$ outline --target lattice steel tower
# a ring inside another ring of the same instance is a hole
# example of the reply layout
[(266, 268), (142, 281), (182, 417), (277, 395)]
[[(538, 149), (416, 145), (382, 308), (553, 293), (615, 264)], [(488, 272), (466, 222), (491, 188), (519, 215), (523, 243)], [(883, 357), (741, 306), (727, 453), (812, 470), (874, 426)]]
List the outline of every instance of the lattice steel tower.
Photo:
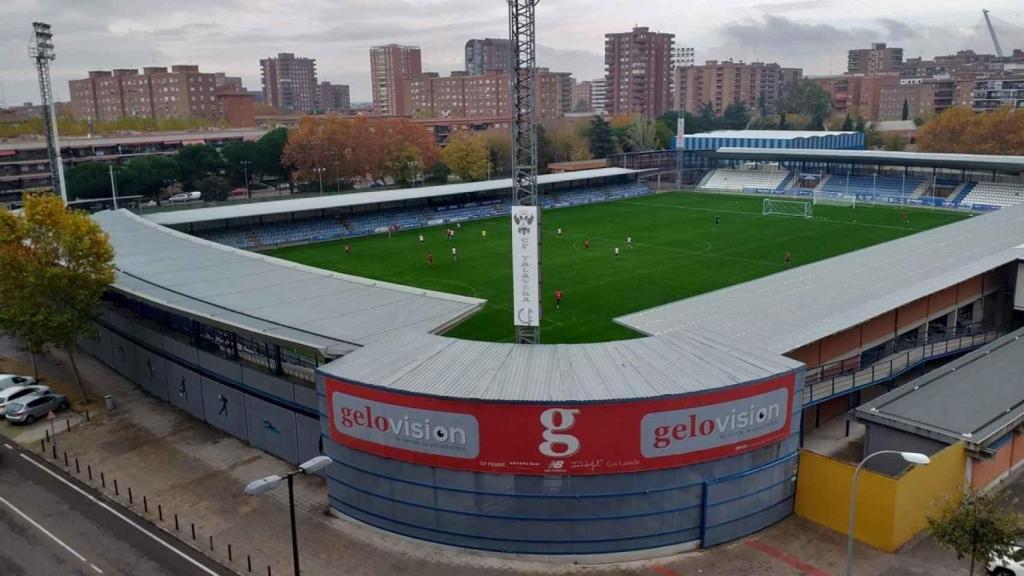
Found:
[(39, 80), (42, 109), (49, 165), (51, 176), (51, 184), (66, 204), (67, 196), (57, 129), (57, 124), (50, 78), (49, 62), (55, 58), (50, 24), (35, 22), (33, 26), (33, 33), (29, 46), (29, 56), (35, 61)]
[[(508, 0), (512, 63), (511, 70), (513, 112), (512, 137), (513, 195), (513, 206), (537, 206), (537, 227), (540, 232), (540, 210), (537, 188), (537, 126), (536, 39), (535, 8), (540, 0)], [(540, 326), (516, 325), (516, 341), (531, 344), (540, 342)], [(540, 265), (540, 233), (537, 233), (537, 287), (538, 310), (539, 306), (541, 282)]]

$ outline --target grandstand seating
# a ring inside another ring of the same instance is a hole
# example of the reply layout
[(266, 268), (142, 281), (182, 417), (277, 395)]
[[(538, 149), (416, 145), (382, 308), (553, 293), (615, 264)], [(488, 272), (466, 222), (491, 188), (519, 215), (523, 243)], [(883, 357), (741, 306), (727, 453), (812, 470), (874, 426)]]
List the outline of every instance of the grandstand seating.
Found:
[(961, 193), (960, 205), (973, 206), (1005, 207), (1024, 203), (1024, 185), (1018, 183), (996, 182), (978, 182), (971, 188)]
[(715, 190), (733, 190), (740, 191), (749, 189), (764, 190), (776, 190), (784, 187), (790, 176), (790, 172), (783, 170), (756, 170), (734, 169), (717, 169), (701, 183), (700, 188)]
[(924, 178), (909, 176), (905, 178), (884, 176), (832, 174), (830, 178), (819, 187), (820, 192), (839, 194), (856, 194), (858, 199), (862, 201), (877, 201), (900, 202), (909, 198), (915, 190), (924, 182)]
[[(319, 217), (288, 221), (265, 223), (261, 225), (204, 230), (195, 232), (197, 236), (216, 242), (243, 249), (255, 249), (281, 245), (314, 242), (384, 233), (393, 225), (404, 230), (510, 214), (510, 199), (495, 200), (483, 202), (470, 202), (445, 206), (416, 208), (349, 214), (342, 217)], [(638, 196), (652, 193), (647, 187), (638, 183), (632, 183), (582, 189), (573, 189), (553, 194), (545, 193), (541, 195), (541, 206), (547, 209), (588, 204)]]

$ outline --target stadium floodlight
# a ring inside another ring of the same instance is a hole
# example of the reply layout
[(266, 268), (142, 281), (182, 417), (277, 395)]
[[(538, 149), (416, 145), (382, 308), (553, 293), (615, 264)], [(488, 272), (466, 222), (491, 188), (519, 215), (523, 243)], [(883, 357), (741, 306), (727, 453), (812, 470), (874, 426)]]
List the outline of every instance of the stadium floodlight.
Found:
[(775, 215), (792, 216), (808, 218), (813, 217), (813, 212), (812, 203), (807, 201), (779, 200), (777, 199), (767, 198), (763, 200), (762, 211), (762, 215)]

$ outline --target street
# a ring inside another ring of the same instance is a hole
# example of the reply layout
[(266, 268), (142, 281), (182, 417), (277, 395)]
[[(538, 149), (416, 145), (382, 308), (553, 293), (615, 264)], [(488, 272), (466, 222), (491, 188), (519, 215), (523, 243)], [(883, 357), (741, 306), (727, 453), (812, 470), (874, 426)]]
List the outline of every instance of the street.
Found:
[(89, 487), (52, 470), (42, 459), (19, 448), (0, 436), (0, 558), (0, 572), (8, 576), (53, 574), (84, 575), (140, 575), (225, 576), (231, 573), (185, 545), (181, 544), (119, 505), (99, 499)]

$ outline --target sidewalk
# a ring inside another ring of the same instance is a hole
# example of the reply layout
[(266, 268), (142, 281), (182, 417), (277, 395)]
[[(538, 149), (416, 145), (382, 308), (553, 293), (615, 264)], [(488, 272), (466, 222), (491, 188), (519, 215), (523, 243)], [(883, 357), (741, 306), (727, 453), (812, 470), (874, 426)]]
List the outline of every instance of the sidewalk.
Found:
[[(242, 489), (252, 479), (289, 470), (288, 464), (253, 448), (149, 396), (86, 353), (77, 357), (90, 394), (112, 394), (119, 405), (114, 412), (92, 414), (91, 422), (74, 425), (68, 433), (58, 428), (58, 452), (68, 451), (71, 473), (78, 458), (84, 479), (87, 465), (92, 467), (96, 487), (103, 472), (108, 496), (115, 498), (111, 484), (117, 479), (121, 503), (128, 505), (127, 489), (131, 487), (136, 511), (164, 529), (174, 532), (173, 514), (179, 514), (179, 538), (191, 542), (191, 525), (195, 522), (196, 548), (246, 575), (246, 554), (252, 555), (254, 574), (265, 574), (269, 563), (273, 574), (291, 574), (287, 491), (283, 488), (257, 498), (244, 495)], [(440, 547), (392, 535), (326, 514), (326, 487), (318, 477), (296, 477), (297, 523), (304, 575), (371, 575), (406, 574), (422, 576), (525, 574), (585, 574), (675, 576), (734, 574), (757, 576), (806, 574), (817, 576), (842, 573), (845, 559), (845, 537), (793, 517), (755, 536), (729, 544), (656, 561), (590, 566), (529, 562)], [(894, 556), (857, 545), (857, 575), (966, 575), (951, 554), (927, 546), (927, 539)], [(74, 382), (64, 354), (58, 352), (39, 359), (41, 373), (55, 389), (65, 391), (64, 383)], [(0, 356), (29, 365), (8, 340), (0, 338)], [(39, 451), (39, 439), (27, 440), (18, 442)], [(0, 434), (11, 435), (13, 427), (0, 423)], [(232, 544), (233, 562), (228, 563), (226, 545)], [(150, 513), (142, 511), (141, 497), (145, 495)], [(164, 522), (157, 520), (157, 504), (163, 508)], [(214, 551), (209, 550), (209, 536), (213, 537)]]

